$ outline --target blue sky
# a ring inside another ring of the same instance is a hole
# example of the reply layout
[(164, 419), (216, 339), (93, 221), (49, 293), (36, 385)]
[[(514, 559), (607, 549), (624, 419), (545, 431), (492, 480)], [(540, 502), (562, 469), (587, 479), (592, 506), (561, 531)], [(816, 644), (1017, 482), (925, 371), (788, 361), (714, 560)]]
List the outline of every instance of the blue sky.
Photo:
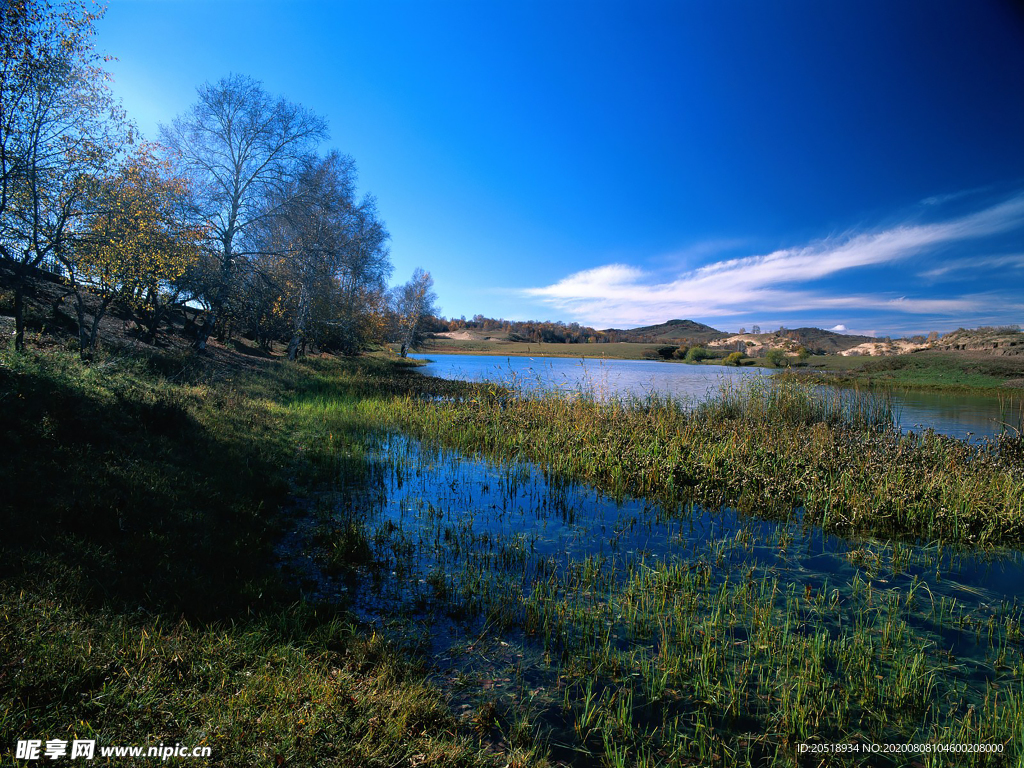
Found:
[(421, 266), (432, 273), (443, 313), (577, 321), (599, 327), (627, 327), (686, 317), (726, 329), (810, 325), (892, 336), (986, 324), (1024, 323), (1024, 14), (1011, 1), (617, 2), (549, 0), (542, 2), (307, 2), (300, 0), (110, 0), (96, 46), (113, 57), (114, 89), (148, 138), (194, 101), (196, 85), (236, 72), (262, 80), (267, 90), (300, 103), (329, 120), (332, 146), (356, 158), (362, 190), (374, 193), (391, 233), (396, 283)]

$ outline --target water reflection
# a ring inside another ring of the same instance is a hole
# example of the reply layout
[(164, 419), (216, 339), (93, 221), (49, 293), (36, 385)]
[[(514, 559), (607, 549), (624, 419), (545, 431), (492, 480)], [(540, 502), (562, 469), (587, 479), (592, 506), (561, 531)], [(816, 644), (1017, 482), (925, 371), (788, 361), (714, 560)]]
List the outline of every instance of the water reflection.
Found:
[[(555, 388), (572, 390), (586, 388), (601, 396), (644, 396), (652, 392), (684, 399), (700, 400), (715, 392), (723, 382), (747, 376), (770, 375), (772, 371), (760, 368), (686, 364), (651, 361), (510, 357), (454, 354), (412, 357), (431, 360), (421, 371), (431, 376), (472, 381), (513, 382), (527, 389)], [(1022, 403), (1018, 400), (1007, 409), (997, 398), (954, 394), (919, 392), (899, 392), (892, 395), (896, 417), (902, 430), (919, 432), (928, 429), (962, 439), (982, 438), (999, 435), (1005, 422), (1018, 427)]]
[[(705, 575), (707, 592), (744, 581), (772, 578), (798, 595), (832, 594), (855, 610), (858, 583), (909, 606), (912, 595), (920, 596), (919, 607), (907, 615), (915, 633), (934, 647), (961, 659), (961, 679), (979, 684), (995, 679), (989, 658), (991, 638), (973, 630), (981, 621), (1020, 622), (1019, 596), (1024, 594), (1024, 556), (1018, 551), (963, 552), (831, 535), (803, 522), (799, 510), (787, 521), (762, 520), (725, 508), (711, 510), (690, 504), (669, 508), (644, 499), (612, 498), (588, 486), (563, 481), (526, 462), (495, 463), (425, 446), (401, 435), (369, 436), (365, 468), (357, 482), (347, 484), (335, 509), (302, 517), (281, 546), (282, 557), (311, 598), (330, 601), (344, 600), (363, 621), (384, 626), (404, 615), (429, 631), (425, 637), (435, 655), (449, 659), (453, 645), (477, 635), (500, 614), (512, 638), (537, 585), (555, 579), (572, 581), (582, 570), (614, 600), (616, 591), (642, 574), (689, 568)], [(357, 536), (359, 557), (332, 569), (330, 542), (340, 536), (347, 553)], [(537, 660), (531, 683), (543, 682), (545, 665)], [(487, 615), (486, 622), (463, 623)], [(842, 624), (829, 631), (843, 633)]]

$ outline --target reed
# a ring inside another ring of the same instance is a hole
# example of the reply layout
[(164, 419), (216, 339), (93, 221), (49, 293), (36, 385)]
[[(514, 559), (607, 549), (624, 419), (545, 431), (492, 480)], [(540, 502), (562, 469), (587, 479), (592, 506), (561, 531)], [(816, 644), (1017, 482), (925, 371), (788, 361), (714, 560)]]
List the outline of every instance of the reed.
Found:
[(763, 516), (787, 516), (799, 509), (806, 519), (832, 531), (978, 546), (1016, 543), (1024, 539), (1024, 459), (1017, 438), (1004, 436), (977, 446), (933, 433), (901, 435), (892, 425), (892, 402), (882, 394), (822, 389), (793, 380), (753, 379), (723, 388), (717, 396), (696, 405), (655, 396), (607, 402), (585, 397), (477, 388), (461, 396), (426, 399), (420, 396), (362, 399), (344, 419), (367, 430), (382, 427), (406, 432), (428, 442), (495, 457), (521, 457), (537, 463), (559, 478), (590, 483), (611, 493), (647, 496), (671, 503), (729, 504)]

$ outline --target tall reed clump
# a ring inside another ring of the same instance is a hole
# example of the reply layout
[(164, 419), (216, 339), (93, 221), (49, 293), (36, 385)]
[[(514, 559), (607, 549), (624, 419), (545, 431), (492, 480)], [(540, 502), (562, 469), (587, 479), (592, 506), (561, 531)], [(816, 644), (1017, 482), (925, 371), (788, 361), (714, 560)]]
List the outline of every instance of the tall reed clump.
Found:
[(715, 394), (696, 405), (695, 415), (710, 421), (741, 420), (750, 424), (777, 424), (790, 427), (801, 427), (821, 423), (833, 428), (860, 429), (871, 429), (885, 432), (894, 428), (894, 403), (890, 392), (865, 392), (824, 387), (813, 387), (791, 379), (758, 376), (740, 380), (728, 380), (722, 383)]
[(714, 504), (726, 503), (763, 515), (784, 516), (801, 507), (807, 519), (831, 530), (979, 545), (1024, 542), (1024, 463), (1010, 440), (976, 445), (932, 433), (902, 435), (892, 425), (892, 402), (883, 395), (835, 391), (795, 382), (752, 378), (696, 405), (658, 396), (602, 401), (587, 396), (516, 392), (480, 385), (455, 397), (426, 398), (421, 395), (359, 401), (351, 417), (366, 424), (407, 431), (418, 438), (474, 452), (529, 459), (566, 478), (592, 483), (610, 492)]

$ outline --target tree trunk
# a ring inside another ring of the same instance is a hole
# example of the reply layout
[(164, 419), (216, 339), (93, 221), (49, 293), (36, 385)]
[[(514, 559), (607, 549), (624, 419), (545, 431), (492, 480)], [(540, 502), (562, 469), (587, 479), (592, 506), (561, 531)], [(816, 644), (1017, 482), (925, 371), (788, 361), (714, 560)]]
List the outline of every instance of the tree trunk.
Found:
[(213, 303), (204, 317), (203, 323), (198, 330), (196, 340), (193, 345), (195, 349), (201, 353), (205, 351), (209, 337), (212, 333), (227, 300), (227, 281), (230, 276), (230, 265), (222, 269), (222, 282)]
[(76, 289), (75, 294), (75, 307), (78, 324), (79, 347), (80, 357), (82, 361), (87, 361), (91, 358), (90, 347), (90, 336), (86, 322), (86, 316), (84, 302), (81, 296)]
[(93, 323), (89, 341), (90, 357), (95, 352), (97, 348), (98, 330), (101, 319), (104, 317), (111, 300), (110, 298), (104, 298), (101, 303), (93, 319)]
[(197, 326), (197, 330), (196, 339), (193, 346), (197, 351), (201, 353), (205, 352), (208, 339), (211, 334), (212, 327), (216, 320), (216, 310), (212, 307), (204, 316), (202, 325)]
[(14, 309), (15, 319), (15, 351), (22, 351), (24, 348), (24, 333), (25, 329), (24, 314), (24, 294), (25, 290), (24, 281), (19, 275), (15, 283)]

